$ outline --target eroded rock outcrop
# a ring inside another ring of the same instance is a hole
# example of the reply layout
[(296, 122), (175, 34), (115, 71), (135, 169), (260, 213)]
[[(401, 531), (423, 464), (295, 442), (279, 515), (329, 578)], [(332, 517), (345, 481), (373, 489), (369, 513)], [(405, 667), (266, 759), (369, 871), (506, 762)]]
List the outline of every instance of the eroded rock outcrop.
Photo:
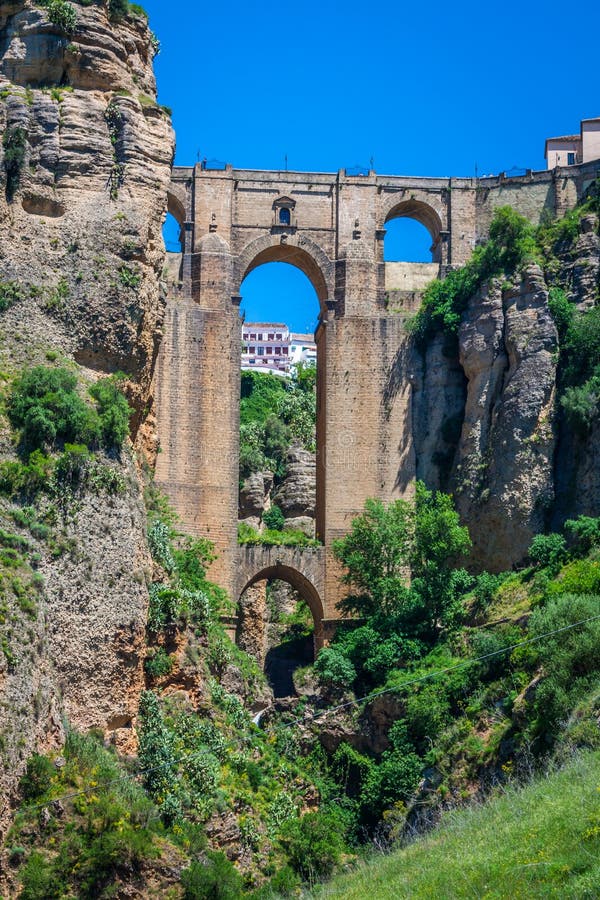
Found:
[[(139, 409), (144, 404), (159, 340), (163, 309), (159, 282), (165, 254), (161, 234), (173, 152), (173, 136), (169, 115), (156, 104), (151, 37), (145, 18), (136, 15), (111, 23), (105, 5), (76, 6), (77, 24), (71, 35), (49, 21), (47, 10), (31, 2), (4, 3), (0, 12), (0, 129), (5, 134), (0, 164), (4, 166), (4, 188), (0, 196), (0, 279), (22, 284), (22, 299), (13, 309), (12, 329), (21, 326), (40, 343), (52, 338), (52, 343), (84, 365), (100, 372), (122, 370), (131, 377), (131, 393)], [(10, 174), (7, 169), (7, 152), (13, 153)]]
[[(25, 366), (63, 360), (80, 363), (84, 381), (121, 369), (129, 376), (129, 396), (136, 408), (135, 426), (143, 416), (161, 331), (163, 300), (160, 281), (165, 256), (160, 227), (166, 210), (174, 138), (168, 114), (156, 105), (152, 42), (146, 19), (136, 14), (111, 23), (105, 3), (74, 6), (78, 22), (70, 34), (48, 20), (48, 10), (28, 1), (0, 5), (0, 215), (0, 282), (18, 286), (0, 317), (0, 366), (11, 374)], [(34, 611), (4, 634), (8, 654), (0, 667), (1, 731), (7, 736), (2, 794), (9, 797), (28, 755), (60, 743), (65, 722), (79, 729), (98, 727), (126, 753), (135, 750), (135, 715), (144, 681), (143, 665), (150, 571), (141, 491), (130, 449), (124, 448), (121, 458), (110, 461), (123, 487), (110, 497), (100, 489), (85, 491), (68, 507), (50, 503), (46, 511), (54, 537), (52, 545), (27, 537), (44, 585)], [(0, 456), (15, 454), (5, 420), (0, 419)], [(0, 825), (7, 821), (4, 805)]]
[(555, 445), (554, 398), (558, 336), (548, 306), (548, 294), (541, 270), (533, 265), (525, 273), (519, 286), (503, 291), (498, 283), (493, 283), (474, 297), (459, 329), (460, 359), (468, 382), (464, 424), (457, 456), (454, 483), (458, 509), (471, 530), (476, 560), (493, 570), (505, 569), (522, 558), (534, 535), (543, 529), (545, 516), (553, 502), (553, 457)]

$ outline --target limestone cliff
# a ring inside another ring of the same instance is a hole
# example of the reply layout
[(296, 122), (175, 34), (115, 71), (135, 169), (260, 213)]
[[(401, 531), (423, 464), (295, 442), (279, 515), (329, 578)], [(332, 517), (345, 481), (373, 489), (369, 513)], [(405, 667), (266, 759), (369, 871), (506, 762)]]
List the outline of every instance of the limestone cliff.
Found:
[(562, 249), (557, 261), (558, 271), (544, 273), (536, 264), (528, 267), (514, 285), (494, 280), (484, 285), (470, 300), (459, 327), (457, 342), (438, 333), (421, 352), (415, 352), (413, 405), (417, 475), (432, 486), (452, 491), (463, 519), (469, 526), (474, 545), (473, 564), (498, 572), (522, 561), (534, 535), (549, 526), (559, 527), (566, 517), (582, 514), (598, 515), (600, 492), (597, 423), (584, 440), (572, 432), (557, 402), (559, 348), (558, 333), (549, 308), (549, 284), (559, 284), (577, 309), (584, 310), (596, 304), (600, 282), (600, 242), (597, 217), (585, 215), (580, 219), (580, 237)]
[(173, 153), (173, 136), (169, 115), (157, 105), (152, 63), (153, 50), (147, 21), (137, 14), (111, 23), (105, 4), (76, 5), (76, 24), (71, 34), (49, 20), (47, 10), (31, 1), (3, 3), (0, 12), (0, 130), (4, 133), (0, 164), (4, 169), (4, 188), (0, 196), (0, 278), (22, 284), (22, 299), (13, 309), (9, 329), (25, 327), (34, 344), (51, 341), (78, 362), (101, 372), (123, 369), (134, 381), (133, 396), (142, 405), (158, 345), (163, 308), (159, 281), (165, 258), (161, 232)]
[[(106, 4), (74, 5), (76, 23), (69, 31), (50, 21), (47, 9), (28, 0), (0, 5), (0, 284), (14, 287), (0, 315), (0, 366), (10, 377), (25, 366), (62, 359), (88, 381), (120, 369), (128, 375), (128, 396), (135, 406), (134, 429), (146, 405), (164, 309), (160, 278), (165, 257), (160, 228), (165, 214), (174, 140), (169, 115), (156, 104), (152, 38), (145, 18), (135, 14), (111, 22)], [(36, 573), (44, 580), (35, 612), (25, 618), (15, 610), (1, 640), (7, 649), (0, 664), (1, 720), (5, 768), (1, 787), (4, 798), (10, 794), (29, 754), (59, 742), (66, 722), (83, 729), (99, 727), (126, 752), (135, 746), (132, 727), (143, 682), (144, 639), (151, 563), (147, 549), (145, 515), (131, 449), (125, 448), (120, 459), (109, 460), (123, 486), (113, 497), (98, 491), (82, 492), (69, 508), (46, 503), (45, 513), (56, 537), (52, 544), (31, 539), (25, 527), (19, 532), (34, 550)], [(0, 417), (0, 455), (15, 453), (5, 422)]]

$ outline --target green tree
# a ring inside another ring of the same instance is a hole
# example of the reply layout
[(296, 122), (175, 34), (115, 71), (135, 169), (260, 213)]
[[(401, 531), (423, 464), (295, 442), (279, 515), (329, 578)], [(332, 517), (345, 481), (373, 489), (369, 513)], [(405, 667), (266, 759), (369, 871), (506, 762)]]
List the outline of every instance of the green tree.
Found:
[(341, 581), (353, 590), (339, 605), (345, 612), (362, 616), (372, 616), (381, 611), (388, 614), (397, 612), (400, 605), (407, 597), (407, 576), (414, 536), (414, 507), (406, 501), (398, 500), (386, 507), (381, 500), (367, 499), (364, 512), (353, 520), (350, 532), (343, 538), (333, 543), (334, 554), (347, 570)]
[(422, 602), (423, 617), (430, 631), (437, 633), (442, 626), (450, 624), (457, 614), (461, 594), (470, 587), (470, 579), (464, 569), (455, 568), (457, 561), (471, 549), (471, 543), (467, 527), (461, 525), (451, 497), (439, 491), (429, 491), (421, 481), (416, 483), (414, 539), (410, 559), (414, 590)]
[[(363, 514), (354, 520), (350, 532), (342, 539), (334, 542), (334, 553), (347, 570), (341, 581), (355, 590), (339, 605), (347, 612), (361, 616), (393, 618), (398, 632), (418, 634), (424, 630), (435, 637), (441, 627), (451, 623), (456, 614), (460, 596), (473, 582), (462, 569), (454, 569), (457, 559), (470, 549), (471, 544), (467, 528), (461, 525), (451, 497), (438, 491), (429, 491), (422, 482), (417, 482), (414, 504), (400, 499), (386, 506), (379, 500), (367, 500)], [(413, 577), (409, 588), (409, 575)]]

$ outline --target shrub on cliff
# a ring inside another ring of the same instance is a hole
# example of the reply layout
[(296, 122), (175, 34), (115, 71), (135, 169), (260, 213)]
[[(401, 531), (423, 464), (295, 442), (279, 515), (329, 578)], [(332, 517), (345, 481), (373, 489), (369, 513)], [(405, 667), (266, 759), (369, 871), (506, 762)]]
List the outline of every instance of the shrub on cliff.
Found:
[(18, 126), (9, 127), (4, 131), (3, 140), (4, 159), (3, 162), (5, 172), (6, 184), (5, 192), (8, 201), (12, 201), (20, 181), (21, 173), (24, 163), (27, 144), (27, 134), (24, 128)]
[(424, 342), (430, 334), (439, 329), (451, 334), (456, 333), (469, 300), (483, 283), (491, 277), (512, 274), (526, 262), (536, 260), (540, 254), (535, 238), (535, 229), (526, 219), (509, 206), (497, 208), (490, 226), (488, 241), (475, 249), (469, 261), (463, 266), (448, 273), (445, 279), (432, 281), (424, 292), (423, 303), (413, 322), (412, 329), (418, 342)]
[(24, 372), (13, 384), (7, 404), (7, 412), (11, 424), (20, 431), (22, 448), (27, 452), (45, 447), (53, 448), (58, 443), (67, 442), (91, 447), (101, 445), (107, 448), (120, 448), (128, 432), (129, 408), (127, 401), (119, 390), (120, 378), (115, 376), (100, 380), (90, 388), (89, 394), (96, 400), (95, 408), (84, 401), (77, 391), (77, 377), (67, 369), (37, 366)]
[(181, 873), (181, 880), (184, 890), (183, 896), (185, 900), (205, 900), (205, 898), (214, 898), (214, 900), (235, 900), (242, 896), (243, 879), (223, 852), (216, 851), (205, 851), (206, 862), (194, 862)]
[(77, 377), (67, 369), (38, 366), (26, 371), (14, 382), (7, 406), (8, 416), (12, 425), (21, 430), (21, 440), (25, 449), (30, 450), (55, 445), (58, 440), (88, 445), (99, 438), (99, 423), (97, 413), (77, 394)]
[(46, 8), (50, 22), (62, 30), (65, 34), (69, 35), (73, 34), (76, 28), (77, 20), (76, 12), (73, 6), (65, 0), (40, 0), (40, 4)]

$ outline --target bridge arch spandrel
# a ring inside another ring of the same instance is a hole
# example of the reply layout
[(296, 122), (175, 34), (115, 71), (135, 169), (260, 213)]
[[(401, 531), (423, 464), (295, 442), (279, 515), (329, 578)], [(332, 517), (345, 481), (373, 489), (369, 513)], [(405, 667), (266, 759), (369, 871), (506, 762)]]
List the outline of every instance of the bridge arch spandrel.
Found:
[(234, 280), (238, 293), (245, 277), (252, 271), (264, 263), (284, 262), (295, 266), (307, 276), (316, 293), (323, 313), (326, 309), (327, 300), (334, 296), (334, 265), (322, 248), (303, 234), (291, 236), (266, 235), (250, 242), (237, 257), (234, 266)]

